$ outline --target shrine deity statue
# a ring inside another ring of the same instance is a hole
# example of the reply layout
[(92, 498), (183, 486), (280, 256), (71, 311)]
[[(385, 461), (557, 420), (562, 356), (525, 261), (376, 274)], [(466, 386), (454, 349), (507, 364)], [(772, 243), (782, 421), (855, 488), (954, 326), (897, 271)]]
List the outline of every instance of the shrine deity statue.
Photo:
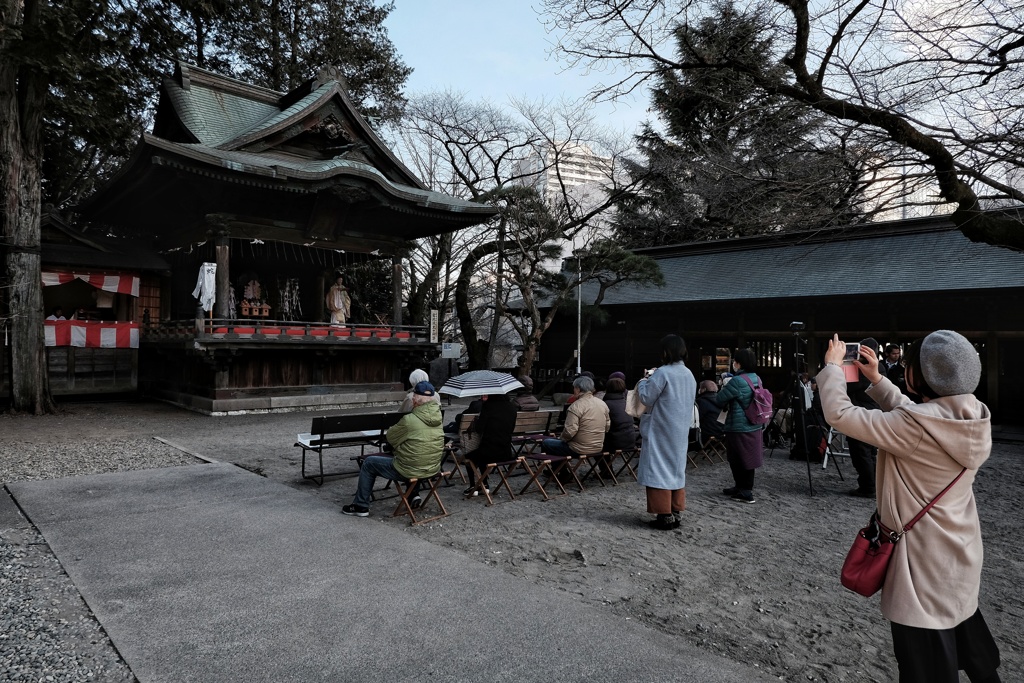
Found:
[(344, 277), (338, 276), (334, 284), (327, 293), (326, 298), (326, 303), (328, 308), (331, 312), (331, 324), (345, 324), (350, 315), (351, 303), (351, 297), (347, 289), (344, 284)]

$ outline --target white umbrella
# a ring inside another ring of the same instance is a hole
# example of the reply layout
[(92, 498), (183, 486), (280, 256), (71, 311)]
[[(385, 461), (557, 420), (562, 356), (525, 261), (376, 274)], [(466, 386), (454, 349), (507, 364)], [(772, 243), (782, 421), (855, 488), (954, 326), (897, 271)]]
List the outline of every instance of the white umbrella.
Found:
[(523, 386), (520, 382), (508, 374), (487, 370), (477, 370), (464, 373), (456, 377), (451, 378), (437, 391), (459, 397), (477, 396), (495, 394), (504, 394)]

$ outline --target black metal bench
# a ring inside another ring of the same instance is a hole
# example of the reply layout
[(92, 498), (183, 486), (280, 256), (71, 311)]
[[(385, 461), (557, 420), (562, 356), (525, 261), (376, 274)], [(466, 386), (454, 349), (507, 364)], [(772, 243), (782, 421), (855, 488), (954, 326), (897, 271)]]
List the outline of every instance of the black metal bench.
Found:
[[(403, 417), (403, 413), (387, 413), (355, 414), (313, 417), (309, 433), (298, 435), (293, 447), (300, 447), (302, 454), (301, 472), (303, 479), (315, 481), (319, 485), (323, 484), (325, 477), (334, 476), (351, 476), (359, 472), (350, 471), (324, 472), (323, 463), (323, 450), (333, 448), (360, 447), (359, 459), (372, 454), (366, 452), (367, 447), (379, 450), (382, 446), (386, 431)], [(306, 457), (308, 452), (315, 452), (318, 458), (319, 474), (306, 474)]]

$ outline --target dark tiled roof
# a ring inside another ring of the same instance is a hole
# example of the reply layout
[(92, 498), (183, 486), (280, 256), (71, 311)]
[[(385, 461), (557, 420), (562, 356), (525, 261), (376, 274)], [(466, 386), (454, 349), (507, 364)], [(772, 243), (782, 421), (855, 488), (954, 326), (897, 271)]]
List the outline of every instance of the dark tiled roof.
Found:
[(833, 233), (820, 233), (801, 242), (799, 236), (786, 240), (723, 241), (701, 246), (689, 245), (672, 255), (664, 250), (652, 250), (666, 280), (666, 287), (618, 287), (607, 292), (604, 305), (742, 300), (960, 290), (1024, 288), (1024, 255), (1004, 248), (971, 242), (942, 218), (918, 227), (885, 230), (884, 225), (849, 228)]
[(313, 160), (270, 153), (256, 153), (218, 149), (206, 145), (171, 142), (146, 134), (143, 139), (151, 146), (169, 151), (213, 166), (262, 177), (281, 179), (289, 178), (311, 182), (342, 175), (372, 180), (392, 194), (420, 206), (442, 208), (449, 211), (475, 213), (488, 216), (495, 212), (491, 207), (440, 193), (395, 182), (389, 179), (376, 167), (354, 159)]

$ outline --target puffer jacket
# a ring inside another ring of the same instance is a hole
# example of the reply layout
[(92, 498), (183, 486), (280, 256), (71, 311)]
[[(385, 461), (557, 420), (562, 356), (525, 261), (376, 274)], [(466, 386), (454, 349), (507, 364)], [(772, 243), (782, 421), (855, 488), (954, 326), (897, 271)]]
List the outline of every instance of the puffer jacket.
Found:
[(444, 439), (442, 427), (442, 415), (438, 402), (431, 401), (414, 408), (387, 431), (386, 438), (394, 451), (393, 466), (405, 478), (420, 478), (434, 476), (439, 470), (443, 453)]
[(607, 392), (602, 400), (606, 403), (609, 409), (610, 423), (610, 428), (604, 439), (603, 447), (605, 451), (610, 452), (629, 449), (635, 447), (637, 438), (637, 431), (634, 418), (626, 413), (625, 407), (626, 399), (624, 392)]
[(714, 395), (714, 403), (720, 407), (728, 407), (727, 417), (724, 427), (724, 432), (751, 432), (761, 430), (763, 425), (754, 425), (747, 419), (744, 409), (749, 406), (753, 398), (753, 390), (742, 377), (747, 376), (756, 388), (761, 386), (761, 379), (754, 373), (747, 373), (740, 371), (724, 386)]
[(597, 398), (590, 391), (582, 394), (569, 406), (561, 437), (576, 454), (590, 454), (602, 452), (605, 434), (610, 427), (610, 417), (608, 407), (603, 401)]
[(899, 531), (966, 468), (962, 477), (895, 546), (882, 590), (881, 605), (883, 615), (892, 622), (918, 628), (951, 629), (973, 615), (977, 609), (983, 556), (981, 530), (972, 486), (978, 469), (988, 458), (991, 450), (991, 420), (988, 408), (971, 394), (947, 396), (916, 405), (885, 376), (866, 392), (882, 409), (870, 410), (854, 406), (848, 396), (842, 368), (828, 365), (816, 376), (827, 421), (839, 432), (879, 448), (876, 469), (877, 508), (883, 525)]

